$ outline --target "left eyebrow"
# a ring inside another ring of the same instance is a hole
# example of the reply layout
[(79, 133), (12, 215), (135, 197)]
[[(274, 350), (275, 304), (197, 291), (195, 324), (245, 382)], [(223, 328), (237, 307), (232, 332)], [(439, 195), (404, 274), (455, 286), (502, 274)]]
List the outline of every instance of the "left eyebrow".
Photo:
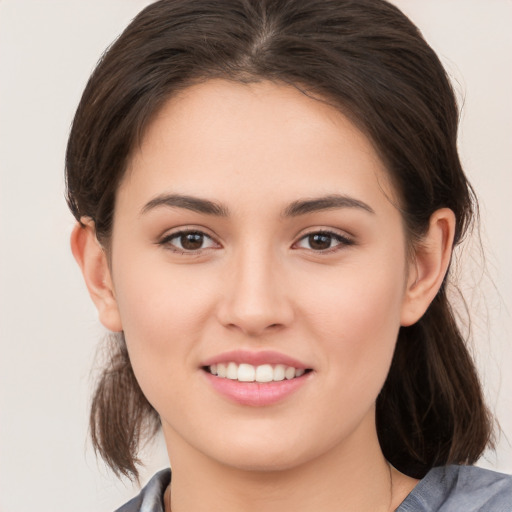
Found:
[(342, 208), (352, 208), (361, 209), (371, 214), (375, 214), (375, 211), (367, 204), (359, 200), (349, 196), (333, 194), (317, 198), (307, 199), (294, 201), (284, 210), (283, 215), (285, 217), (294, 217), (310, 213), (326, 210)]

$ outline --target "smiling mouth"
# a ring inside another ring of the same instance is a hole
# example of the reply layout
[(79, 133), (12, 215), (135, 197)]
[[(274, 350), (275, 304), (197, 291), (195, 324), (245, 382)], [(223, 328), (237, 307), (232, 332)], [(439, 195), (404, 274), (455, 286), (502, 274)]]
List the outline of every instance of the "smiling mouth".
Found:
[(238, 364), (233, 362), (213, 364), (203, 367), (205, 371), (217, 377), (244, 382), (257, 382), (261, 383), (276, 382), (298, 378), (312, 371), (311, 369), (297, 368), (280, 364), (273, 365), (269, 364), (264, 364), (256, 366), (245, 363)]

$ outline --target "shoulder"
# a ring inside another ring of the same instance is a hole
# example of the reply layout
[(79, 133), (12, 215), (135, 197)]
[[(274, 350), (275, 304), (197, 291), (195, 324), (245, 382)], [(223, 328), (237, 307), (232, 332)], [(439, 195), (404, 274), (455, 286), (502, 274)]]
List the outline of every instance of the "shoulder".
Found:
[(512, 512), (512, 476), (472, 466), (452, 466), (433, 468), (418, 484), (395, 512), (496, 512)]
[(163, 497), (165, 490), (169, 484), (171, 479), (171, 474), (170, 469), (165, 469), (155, 474), (137, 496), (115, 511), (116, 512), (164, 512), (163, 501)]

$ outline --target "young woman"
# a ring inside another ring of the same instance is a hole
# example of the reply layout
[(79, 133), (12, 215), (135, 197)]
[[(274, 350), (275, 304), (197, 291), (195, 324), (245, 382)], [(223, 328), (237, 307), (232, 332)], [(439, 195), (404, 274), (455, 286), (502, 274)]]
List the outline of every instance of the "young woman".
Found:
[(138, 444), (162, 427), (173, 472), (159, 472), (138, 497), (119, 510), (128, 511), (392, 511), (512, 511), (512, 478), (472, 467), (491, 439), (491, 424), (475, 370), (446, 298), (452, 252), (470, 227), (475, 206), (472, 190), (461, 168), (456, 146), (458, 113), (452, 89), (440, 62), (414, 26), (398, 9), (382, 0), (160, 0), (142, 11), (107, 52), (89, 80), (76, 114), (67, 149), (68, 203), (77, 220), (71, 244), (102, 323), (117, 335), (92, 403), (91, 428), (94, 446), (116, 473), (136, 477)]

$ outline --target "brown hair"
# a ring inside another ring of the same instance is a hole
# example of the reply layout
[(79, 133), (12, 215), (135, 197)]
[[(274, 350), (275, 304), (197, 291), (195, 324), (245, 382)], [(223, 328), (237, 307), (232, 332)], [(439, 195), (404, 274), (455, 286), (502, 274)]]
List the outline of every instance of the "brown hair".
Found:
[[(98, 239), (108, 246), (117, 188), (133, 149), (141, 140), (145, 127), (166, 100), (189, 85), (215, 77), (244, 82), (270, 80), (290, 84), (308, 94), (333, 103), (365, 132), (386, 164), (401, 199), (400, 205), (412, 244), (426, 232), (431, 214), (441, 206), (452, 209), (456, 217), (455, 244), (460, 242), (471, 223), (476, 202), (461, 166), (457, 151), (458, 110), (454, 94), (440, 61), (416, 28), (396, 7), (382, 0), (161, 0), (144, 9), (103, 56), (86, 86), (73, 123), (66, 155), (68, 205), (78, 221), (84, 216), (94, 219)], [(389, 376), (377, 400), (377, 430), (384, 455), (394, 466), (410, 476), (421, 477), (433, 466), (451, 463), (474, 463), (488, 444), (492, 430), (490, 417), (483, 401), (479, 380), (447, 299), (446, 280), (425, 315), (413, 326), (401, 328)], [(122, 336), (114, 345), (114, 351), (98, 382), (91, 409), (91, 430), (94, 446), (116, 473), (136, 477), (138, 441), (157, 427), (159, 419), (137, 385)]]

